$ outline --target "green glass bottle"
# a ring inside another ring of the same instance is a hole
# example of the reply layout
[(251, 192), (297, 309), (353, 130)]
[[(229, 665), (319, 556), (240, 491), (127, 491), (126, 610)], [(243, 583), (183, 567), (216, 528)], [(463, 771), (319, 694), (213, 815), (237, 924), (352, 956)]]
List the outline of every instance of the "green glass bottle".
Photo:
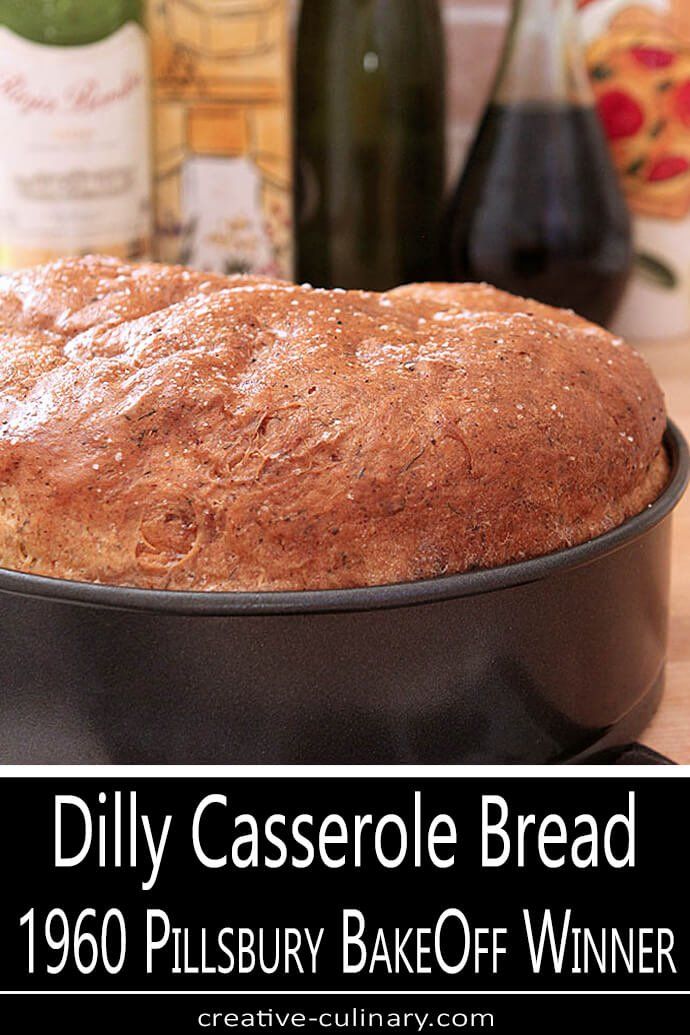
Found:
[(295, 85), (295, 177), (296, 277), (315, 285), (382, 290), (410, 280), (432, 279), (438, 269), (439, 231), (444, 185), (444, 47), (440, 14), (437, 0), (303, 0), (298, 28)]
[(7, 270), (65, 255), (99, 251), (135, 259), (145, 257), (150, 249), (151, 230), (150, 83), (148, 41), (145, 29), (143, 0), (0, 0), (0, 134), (13, 145), (0, 151), (0, 268)]

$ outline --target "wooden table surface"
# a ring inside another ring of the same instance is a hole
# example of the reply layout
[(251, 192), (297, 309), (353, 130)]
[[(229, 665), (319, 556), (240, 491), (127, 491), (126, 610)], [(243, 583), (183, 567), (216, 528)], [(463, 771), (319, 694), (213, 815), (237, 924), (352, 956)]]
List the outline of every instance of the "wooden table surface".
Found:
[[(666, 694), (658, 712), (642, 739), (646, 743), (679, 763), (690, 764), (690, 489), (675, 513), (672, 578), (671, 621)], [(640, 343), (636, 346), (650, 362), (666, 393), (668, 410), (673, 419), (690, 439), (690, 339), (672, 340), (661, 343)]]

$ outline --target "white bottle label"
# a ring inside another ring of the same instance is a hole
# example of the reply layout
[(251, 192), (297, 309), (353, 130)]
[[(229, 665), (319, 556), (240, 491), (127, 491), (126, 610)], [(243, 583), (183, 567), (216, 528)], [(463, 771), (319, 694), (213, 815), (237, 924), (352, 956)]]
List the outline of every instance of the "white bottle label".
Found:
[(0, 268), (15, 268), (62, 255), (101, 251), (137, 259), (149, 250), (151, 217), (151, 159), (148, 40), (142, 27), (131, 21), (104, 40), (81, 46), (50, 46), (29, 41), (0, 26)]

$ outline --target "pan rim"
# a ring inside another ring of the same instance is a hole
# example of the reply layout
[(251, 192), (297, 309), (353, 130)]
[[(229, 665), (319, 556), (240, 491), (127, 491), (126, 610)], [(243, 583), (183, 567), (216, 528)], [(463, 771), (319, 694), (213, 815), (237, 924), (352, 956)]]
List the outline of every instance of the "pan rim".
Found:
[(221, 617), (294, 615), (381, 610), (435, 603), (512, 588), (587, 565), (637, 540), (665, 519), (680, 501), (690, 478), (690, 455), (687, 442), (679, 428), (669, 419), (663, 440), (671, 458), (672, 474), (666, 489), (651, 505), (619, 526), (583, 543), (533, 558), (497, 567), (446, 575), (430, 579), (363, 587), (290, 591), (196, 591), (160, 590), (73, 581), (0, 568), (0, 592), (99, 608), (189, 616)]

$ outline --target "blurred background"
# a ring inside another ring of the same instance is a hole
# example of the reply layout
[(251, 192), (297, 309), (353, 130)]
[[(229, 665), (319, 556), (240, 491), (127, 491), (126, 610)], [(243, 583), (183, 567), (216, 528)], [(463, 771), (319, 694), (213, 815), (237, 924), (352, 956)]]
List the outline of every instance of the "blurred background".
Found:
[(489, 95), (509, 21), (511, 0), (442, 0), (441, 6), (444, 23), (447, 54), (448, 107), (447, 111), (448, 167), (450, 181), (458, 175), (471, 143), (475, 129)]
[(690, 0), (302, 0), (0, 0), (0, 128), (7, 143), (0, 158), (0, 267), (7, 271), (63, 254), (103, 251), (137, 260), (150, 257), (228, 273), (255, 272), (334, 286), (381, 289), (412, 279), (480, 280), (575, 310), (626, 335), (656, 339), (690, 334)]

